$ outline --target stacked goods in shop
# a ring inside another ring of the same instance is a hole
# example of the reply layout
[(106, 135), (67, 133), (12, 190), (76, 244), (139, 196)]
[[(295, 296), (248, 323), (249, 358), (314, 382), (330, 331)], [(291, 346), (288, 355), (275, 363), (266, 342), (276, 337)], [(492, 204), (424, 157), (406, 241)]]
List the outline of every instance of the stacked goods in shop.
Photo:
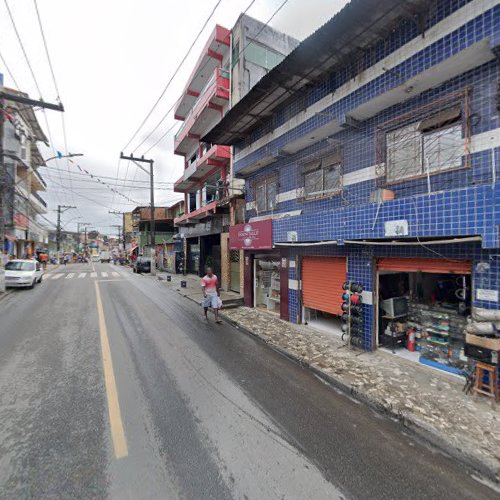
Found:
[(417, 333), (417, 342), (418, 348), (421, 352), (421, 357), (425, 359), (458, 368), (465, 366), (467, 360), (464, 353), (466, 318), (447, 308), (436, 305), (431, 305), (415, 302), (410, 302), (409, 307), (409, 315), (410, 319), (409, 324), (414, 327)]
[(364, 324), (362, 300), (361, 294), (363, 290), (363, 286), (359, 283), (345, 282), (343, 285), (344, 292), (342, 296), (343, 301), (342, 306), (342, 319), (344, 324), (342, 326), (342, 340), (346, 339), (348, 344), (358, 347), (363, 347), (363, 334)]

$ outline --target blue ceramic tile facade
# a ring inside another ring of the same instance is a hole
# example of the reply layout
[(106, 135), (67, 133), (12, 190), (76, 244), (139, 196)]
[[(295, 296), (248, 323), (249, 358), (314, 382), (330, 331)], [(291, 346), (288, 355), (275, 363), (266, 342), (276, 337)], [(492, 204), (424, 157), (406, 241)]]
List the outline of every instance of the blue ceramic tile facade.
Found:
[[(471, 153), (469, 167), (430, 176), (430, 190), (426, 178), (402, 182), (389, 186), (395, 193), (395, 199), (380, 206), (370, 202), (370, 194), (378, 186), (375, 179), (344, 186), (341, 194), (315, 201), (305, 201), (299, 197), (278, 204), (274, 213), (299, 211), (301, 215), (273, 220), (273, 242), (286, 242), (288, 231), (296, 231), (299, 242), (336, 241), (336, 245), (289, 248), (283, 251), (293, 261), (304, 255), (347, 256), (348, 279), (362, 283), (366, 290), (374, 291), (374, 268), (377, 257), (418, 257), (472, 260), (472, 289), (499, 290), (500, 270), (499, 212), (500, 188), (496, 181), (500, 176), (500, 148), (485, 147)], [(359, 129), (346, 129), (334, 135), (334, 139), (342, 148), (342, 165), (344, 176), (377, 164), (375, 130), (380, 124), (466, 87), (470, 89), (471, 133), (473, 137), (498, 133), (500, 118), (498, 88), (500, 80), (500, 62), (497, 58), (406, 101), (395, 105), (360, 124)], [(360, 87), (327, 109), (328, 116), (318, 114), (234, 164), (235, 174), (269, 154), (276, 156), (285, 145), (328, 123), (333, 117), (339, 119), (351, 110), (399, 85), (405, 80), (450, 57), (486, 37), (491, 46), (498, 45), (500, 18), (500, 5), (467, 22), (426, 49), (394, 66), (395, 72), (388, 72)], [(278, 193), (288, 193), (303, 187), (302, 165), (304, 160), (327, 146), (327, 141), (322, 141), (293, 155), (279, 159), (246, 179), (247, 202), (255, 201), (255, 187), (261, 179), (272, 175), (278, 179)], [(278, 111), (270, 122), (264, 125), (235, 149), (241, 150), (351, 79), (355, 74), (353, 67), (345, 67), (299, 98)], [(385, 237), (385, 221), (407, 220), (409, 238), (425, 238), (481, 236), (482, 242), (461, 244), (422, 246), (363, 246), (348, 244), (345, 240), (376, 239)], [(404, 22), (386, 39), (376, 44), (363, 57), (361, 69), (368, 68), (419, 35), (414, 22)], [(469, 2), (444, 0), (434, 3), (427, 17), (427, 28), (434, 25)], [(365, 304), (364, 348), (370, 351), (374, 346), (374, 314), (372, 305)], [(299, 292), (289, 289), (289, 320), (295, 322), (301, 319), (301, 308)], [(474, 292), (472, 305), (489, 309), (499, 309), (498, 303), (477, 300)], [(289, 267), (289, 279), (300, 279), (295, 267)], [(247, 218), (264, 215), (253, 210), (247, 210)]]

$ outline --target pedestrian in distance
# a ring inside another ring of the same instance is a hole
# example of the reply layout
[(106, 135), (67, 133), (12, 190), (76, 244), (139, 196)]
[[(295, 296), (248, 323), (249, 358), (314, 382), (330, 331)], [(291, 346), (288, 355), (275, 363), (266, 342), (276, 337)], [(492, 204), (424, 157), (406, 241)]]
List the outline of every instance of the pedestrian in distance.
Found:
[(223, 323), (219, 318), (218, 313), (222, 305), (221, 301), (217, 276), (213, 273), (213, 269), (211, 267), (207, 267), (207, 274), (202, 278), (202, 282), (201, 284), (204, 298), (203, 303), (205, 319), (208, 320), (208, 310), (210, 307), (213, 309), (216, 323)]

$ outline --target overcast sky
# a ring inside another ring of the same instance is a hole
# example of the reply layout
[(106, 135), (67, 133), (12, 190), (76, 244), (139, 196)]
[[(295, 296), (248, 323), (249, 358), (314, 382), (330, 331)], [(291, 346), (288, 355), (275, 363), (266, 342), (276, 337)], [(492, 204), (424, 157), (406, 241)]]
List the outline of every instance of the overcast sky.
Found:
[[(124, 161), (118, 163), (118, 156), (160, 94), (199, 30), (216, 4), (217, 0), (185, 0), (181, 2), (167, 0), (37, 0), (61, 98), (66, 110), (64, 114), (67, 134), (68, 151), (86, 155), (75, 159), (85, 169), (95, 175), (124, 179), (147, 180), (146, 174)], [(121, 217), (108, 214), (109, 210), (126, 211), (136, 206), (89, 177), (77, 175), (78, 167), (61, 159), (58, 163), (52, 161), (41, 172), (50, 187), (43, 195), (49, 204), (48, 218), (54, 221), (56, 204), (76, 205), (78, 210), (68, 210), (62, 217), (67, 230), (75, 230), (77, 221), (90, 223), (105, 233), (114, 234), (113, 224), (121, 223)], [(206, 40), (216, 23), (231, 29), (239, 14), (250, 4), (250, 0), (223, 0), (181, 70), (168, 89), (155, 111), (126, 152), (144, 153), (174, 122), (171, 114), (144, 147), (134, 150), (179, 96)], [(45, 101), (56, 101), (57, 97), (45, 54), (33, 0), (7, 0)], [(302, 40), (333, 16), (347, 2), (343, 0), (289, 0), (269, 25)], [(36, 98), (40, 97), (13, 29), (4, 2), (0, 2), (0, 51), (21, 90)], [(182, 159), (172, 154), (174, 129), (159, 145), (147, 154), (155, 160), (156, 180), (172, 183), (182, 175)], [(64, 151), (62, 113), (46, 111), (54, 150)], [(263, 22), (267, 21), (284, 0), (256, 0), (247, 13)], [(103, 179), (126, 196), (144, 205), (149, 203), (148, 189), (130, 189), (130, 182)], [(172, 192), (171, 185), (164, 184), (155, 194), (157, 206), (170, 204), (182, 196)], [(6, 86), (16, 87), (1, 61), (0, 68)], [(37, 111), (39, 121), (47, 134), (44, 114)], [(52, 150), (41, 146), (44, 157), (52, 156)]]

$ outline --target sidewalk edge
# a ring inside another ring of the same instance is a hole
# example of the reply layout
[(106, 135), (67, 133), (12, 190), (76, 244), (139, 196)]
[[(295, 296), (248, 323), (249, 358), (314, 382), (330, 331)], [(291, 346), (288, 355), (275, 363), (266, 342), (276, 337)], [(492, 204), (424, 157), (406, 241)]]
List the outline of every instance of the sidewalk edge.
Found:
[[(400, 411), (359, 391), (354, 387), (312, 365), (299, 356), (270, 342), (266, 338), (261, 336), (225, 315), (223, 308), (218, 316), (240, 331), (258, 340), (276, 352), (302, 367), (308, 369), (325, 382), (351, 397), (365, 404), (378, 413), (398, 421), (403, 428), (420, 438), (430, 445), (477, 472), (496, 484), (500, 484), (500, 468), (486, 462), (470, 450), (460, 448), (432, 427), (424, 425), (410, 416), (406, 416)], [(176, 292), (198, 305), (198, 301), (180, 291)]]
[(398, 410), (359, 391), (353, 386), (327, 373), (295, 354), (270, 342), (237, 322), (231, 319), (221, 312), (220, 316), (233, 326), (244, 333), (257, 339), (278, 353), (302, 367), (307, 369), (327, 383), (368, 406), (377, 412), (398, 421), (404, 429), (416, 435), (437, 449), (476, 471), (495, 483), (500, 485), (500, 468), (496, 468), (486, 462), (469, 450), (459, 448), (440, 433), (433, 428), (423, 425), (418, 421), (405, 415)]

